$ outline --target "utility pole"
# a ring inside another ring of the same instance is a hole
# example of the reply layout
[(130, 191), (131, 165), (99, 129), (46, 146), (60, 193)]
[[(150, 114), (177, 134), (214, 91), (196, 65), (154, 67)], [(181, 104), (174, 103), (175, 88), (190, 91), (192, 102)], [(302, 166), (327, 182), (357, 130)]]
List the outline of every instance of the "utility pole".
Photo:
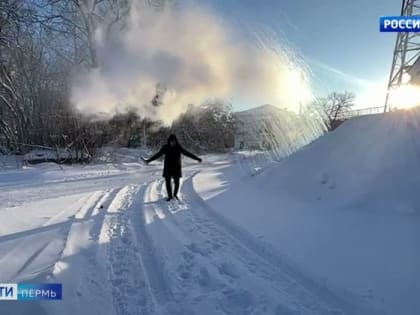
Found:
[[(392, 109), (392, 92), (401, 86), (409, 83), (407, 77), (408, 72), (413, 65), (420, 57), (420, 33), (412, 32), (403, 32), (398, 33), (394, 51), (392, 65), (388, 82), (388, 86), (384, 108), (384, 113)], [(402, 3), (401, 16), (420, 16), (420, 0), (403, 0)]]

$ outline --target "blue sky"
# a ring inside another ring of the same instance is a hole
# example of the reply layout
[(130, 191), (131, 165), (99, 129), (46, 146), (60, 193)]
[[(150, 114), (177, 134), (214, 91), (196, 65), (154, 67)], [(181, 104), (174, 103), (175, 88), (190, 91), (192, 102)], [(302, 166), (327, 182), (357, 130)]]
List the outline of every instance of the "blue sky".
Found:
[(269, 29), (280, 42), (285, 42), (299, 54), (311, 68), (313, 75), (313, 87), (316, 95), (321, 96), (333, 91), (347, 90), (357, 93), (359, 105), (364, 106), (380, 106), (384, 103), (382, 97), (386, 88), (396, 36), (392, 33), (379, 33), (379, 17), (383, 15), (399, 15), (401, 7), (401, 0), (354, 0), (348, 1), (330, 0), (209, 0), (205, 2), (239, 28), (245, 34), (251, 30), (260, 30)]

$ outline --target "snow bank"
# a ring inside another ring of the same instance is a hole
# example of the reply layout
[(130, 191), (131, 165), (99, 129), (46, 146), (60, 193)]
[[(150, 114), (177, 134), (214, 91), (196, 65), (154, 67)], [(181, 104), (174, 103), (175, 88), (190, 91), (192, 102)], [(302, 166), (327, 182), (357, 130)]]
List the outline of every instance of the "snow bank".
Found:
[(232, 176), (243, 168), (241, 164), (236, 163), (237, 172), (222, 165), (197, 176), (194, 181), (195, 187), (212, 208), (235, 223), (249, 230), (256, 236), (273, 245), (303, 269), (311, 273), (330, 285), (347, 289), (372, 304), (382, 312), (393, 314), (420, 314), (420, 301), (417, 294), (420, 290), (420, 254), (418, 248), (420, 237), (420, 200), (417, 190), (420, 184), (420, 111), (410, 111), (356, 118), (348, 121), (335, 131), (323, 137), (275, 166), (269, 165), (261, 170), (257, 176), (246, 177)]
[(150, 150), (139, 148), (135, 148), (113, 147), (104, 147), (98, 152), (97, 156), (93, 161), (93, 163), (112, 163), (117, 164), (124, 163), (141, 162), (141, 156), (147, 156)]
[(22, 156), (10, 155), (1, 155), (0, 153), (0, 171), (2, 171), (12, 169), (21, 168), (23, 164), (23, 158)]

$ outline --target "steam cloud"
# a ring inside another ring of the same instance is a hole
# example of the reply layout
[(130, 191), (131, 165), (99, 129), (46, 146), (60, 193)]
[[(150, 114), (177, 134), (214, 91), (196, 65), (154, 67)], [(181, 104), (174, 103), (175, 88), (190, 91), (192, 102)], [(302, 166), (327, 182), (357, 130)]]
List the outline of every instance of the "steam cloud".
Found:
[[(117, 112), (122, 112), (129, 108), (135, 108), (141, 116), (161, 120), (168, 125), (188, 108), (189, 104), (199, 104), (210, 97), (216, 97), (230, 99), (239, 99), (255, 106), (265, 103), (296, 109), (301, 102), (307, 101), (311, 94), (304, 70), (296, 64), (286, 51), (273, 44), (270, 48), (264, 43), (247, 39), (237, 34), (231, 26), (209, 10), (201, 8), (182, 8), (182, 10), (167, 10), (159, 12), (133, 7), (130, 12), (127, 29), (111, 35), (104, 36), (102, 30), (97, 31), (96, 44), (100, 62), (100, 67), (75, 78), (72, 91), (71, 101), (80, 112), (87, 114), (104, 114), (110, 117)], [(155, 98), (157, 86), (160, 91), (158, 99)], [(159, 106), (151, 105), (154, 98), (156, 102)]]

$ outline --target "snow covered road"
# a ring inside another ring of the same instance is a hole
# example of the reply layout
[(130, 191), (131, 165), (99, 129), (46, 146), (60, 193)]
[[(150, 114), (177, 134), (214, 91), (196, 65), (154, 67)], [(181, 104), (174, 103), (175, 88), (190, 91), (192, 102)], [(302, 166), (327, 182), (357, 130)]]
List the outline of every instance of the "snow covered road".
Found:
[[(273, 248), (221, 216), (204, 201), (194, 187), (193, 178), (201, 176), (196, 166), (189, 166), (181, 192), (182, 201), (168, 203), (164, 201), (164, 185), (158, 174), (157, 168), (144, 168), (136, 172), (126, 170), (121, 173), (90, 178), (50, 180), (5, 186), (0, 195), (2, 224), (0, 228), (0, 267), (2, 282), (58, 282), (63, 284), (64, 299), (60, 302), (21, 303), (17, 302), (0, 303), (0, 311), (16, 314), (140, 314), (352, 314), (365, 313), (347, 294), (334, 292), (296, 269)], [(226, 162), (225, 158), (218, 157), (201, 168), (206, 169)]]
[(420, 200), (417, 189), (420, 185), (420, 110), (357, 118), (349, 121), (281, 162), (273, 162), (268, 154), (249, 152), (206, 156), (202, 164), (186, 162), (180, 202), (165, 202), (160, 163), (147, 166), (135, 162), (137, 157), (113, 164), (92, 164), (85, 167), (46, 165), (0, 172), (0, 282), (58, 282), (63, 284), (64, 300), (59, 302), (26, 303), (0, 302), (0, 314), (128, 314), (349, 314), (388, 314), (417, 315), (420, 311), (420, 254), (418, 250), (420, 237)]

